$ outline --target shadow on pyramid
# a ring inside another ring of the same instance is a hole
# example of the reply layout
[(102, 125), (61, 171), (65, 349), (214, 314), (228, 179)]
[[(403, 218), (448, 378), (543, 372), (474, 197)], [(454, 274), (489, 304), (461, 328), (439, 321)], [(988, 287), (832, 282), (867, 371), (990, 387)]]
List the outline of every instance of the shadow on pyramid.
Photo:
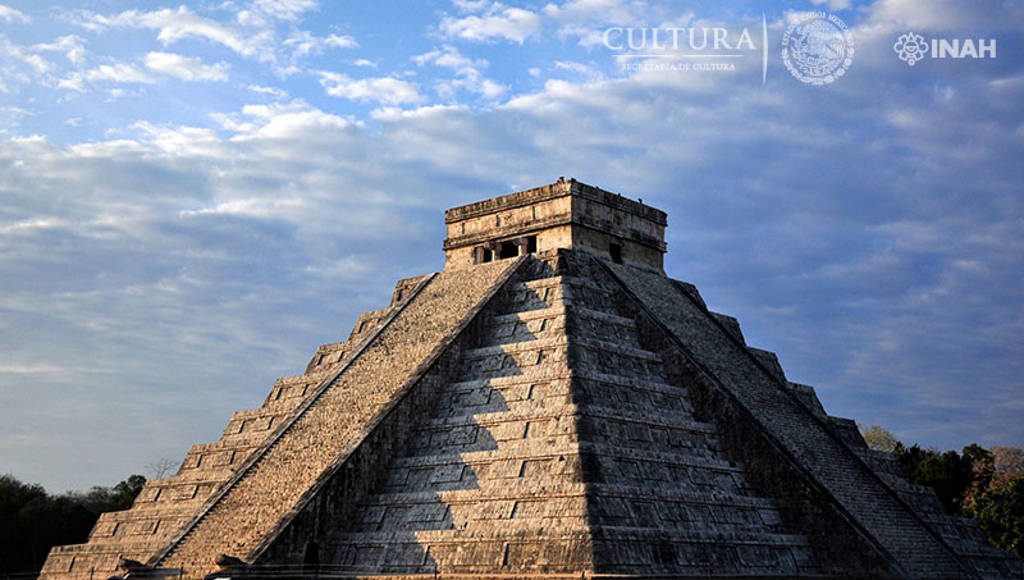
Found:
[(869, 450), (851, 420), (827, 416), (811, 387), (788, 381), (774, 354), (747, 346), (736, 319), (709, 311), (694, 286), (664, 276), (666, 214), (647, 205), (571, 180), (557, 183), (448, 210), (445, 271), (399, 282), (389, 307), (361, 315), (347, 341), (320, 346), (303, 375), (278, 380), (261, 408), (234, 414), (219, 442), (193, 446), (175, 476), (149, 481), (130, 510), (103, 514), (85, 544), (54, 547), (40, 577), (46, 580), (118, 577), (227, 578), (339, 578), (362, 577), (524, 578), (841, 577), (1020, 578), (1021, 561), (988, 545), (973, 522), (946, 515), (932, 490), (904, 482), (891, 455)]

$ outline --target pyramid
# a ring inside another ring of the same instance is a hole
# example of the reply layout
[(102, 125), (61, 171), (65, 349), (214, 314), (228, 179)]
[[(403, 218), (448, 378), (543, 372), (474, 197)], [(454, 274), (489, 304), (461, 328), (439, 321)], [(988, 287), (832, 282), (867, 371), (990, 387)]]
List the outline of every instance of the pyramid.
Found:
[(1021, 561), (988, 545), (973, 522), (946, 514), (932, 490), (903, 481), (892, 455), (868, 449), (852, 421), (827, 415), (811, 387), (789, 381), (773, 353), (748, 346), (735, 318), (709, 311), (695, 287), (663, 273), (665, 212), (572, 179), (447, 210), (444, 272), (399, 281), (388, 307), (361, 315), (347, 340), (319, 347), (302, 375), (278, 379), (260, 408), (234, 413), (219, 442), (192, 446), (176, 475), (149, 481), (129, 510), (102, 514), (85, 544), (53, 547), (40, 577), (44, 580), (127, 577), (234, 578), (328, 577), (561, 578), (795, 577), (1008, 578), (1021, 574)]

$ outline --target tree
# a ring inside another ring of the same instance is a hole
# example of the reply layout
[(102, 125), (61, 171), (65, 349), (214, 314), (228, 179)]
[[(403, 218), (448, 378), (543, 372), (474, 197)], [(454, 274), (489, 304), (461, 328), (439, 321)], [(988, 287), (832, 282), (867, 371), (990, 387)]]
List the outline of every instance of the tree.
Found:
[(1006, 550), (1014, 551), (1024, 557), (1024, 478), (1019, 478), (1002, 487), (993, 489), (981, 495), (977, 500), (973, 515), (989, 540), (997, 547)]
[(972, 444), (963, 448), (962, 454), (963, 460), (971, 466), (971, 481), (962, 501), (962, 508), (969, 513), (974, 507), (978, 498), (988, 490), (993, 479), (995, 468), (995, 461), (993, 453), (976, 444)]
[(0, 574), (4, 574), (39, 571), (52, 545), (71, 544), (85, 541), (100, 513), (129, 508), (146, 481), (142, 476), (134, 475), (111, 488), (95, 487), (85, 493), (72, 492), (51, 497), (40, 485), (23, 483), (10, 475), (1, 475), (0, 480)]
[(911, 483), (930, 486), (934, 488), (939, 499), (949, 512), (954, 515), (961, 515), (964, 496), (974, 480), (971, 462), (954, 451), (939, 452), (933, 449), (924, 449), (916, 444), (908, 448), (898, 443), (895, 453), (904, 478)]
[(178, 464), (175, 460), (164, 457), (152, 463), (146, 464), (146, 467), (154, 479), (161, 479), (173, 474)]
[(863, 431), (863, 437), (869, 448), (880, 451), (889, 452), (894, 452), (899, 442), (891, 432), (877, 424), (874, 424)]
[(1024, 450), (1018, 447), (996, 446), (991, 449), (994, 457), (994, 471), (992, 487), (1001, 487), (1007, 485), (1014, 480), (1024, 477)]

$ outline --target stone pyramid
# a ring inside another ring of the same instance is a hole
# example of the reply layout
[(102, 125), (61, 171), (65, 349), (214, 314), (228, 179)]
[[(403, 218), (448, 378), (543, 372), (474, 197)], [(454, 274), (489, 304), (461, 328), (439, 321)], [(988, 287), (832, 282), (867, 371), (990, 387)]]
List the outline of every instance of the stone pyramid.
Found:
[(234, 578), (422, 576), (451, 578), (578, 577), (818, 577), (1009, 578), (1021, 573), (1020, 561), (987, 545), (973, 522), (948, 516), (931, 490), (902, 481), (892, 456), (869, 450), (851, 420), (827, 416), (811, 387), (788, 381), (774, 354), (747, 346), (736, 319), (709, 311), (695, 288), (663, 274), (665, 213), (572, 179), (448, 210), (445, 271), (398, 282), (389, 307), (361, 315), (347, 341), (320, 346), (303, 375), (278, 379), (261, 408), (234, 414), (219, 442), (195, 445), (173, 477), (149, 481), (130, 510), (103, 514), (85, 544), (53, 548), (41, 579), (128, 577)]

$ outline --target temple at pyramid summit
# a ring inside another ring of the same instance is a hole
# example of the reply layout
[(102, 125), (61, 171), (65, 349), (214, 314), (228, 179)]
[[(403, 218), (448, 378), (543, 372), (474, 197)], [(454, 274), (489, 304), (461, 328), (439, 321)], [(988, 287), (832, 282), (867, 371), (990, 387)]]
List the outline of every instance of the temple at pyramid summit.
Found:
[(811, 387), (788, 380), (774, 353), (748, 345), (735, 318), (709, 310), (695, 286), (666, 277), (663, 266), (667, 214), (652, 207), (571, 179), (447, 210), (444, 271), (398, 281), (388, 306), (361, 314), (347, 339), (318, 347), (302, 374), (278, 379), (259, 408), (234, 413), (218, 442), (194, 444), (174, 476), (148, 481), (130, 509), (102, 514), (85, 544), (53, 547), (40, 578), (46, 580), (124, 577), (221, 578), (405, 577), (486, 578), (874, 577), (889, 578), (1013, 578), (1021, 576), (1021, 561), (988, 545), (973, 521), (948, 516), (931, 489), (906, 483), (891, 455), (868, 449), (852, 420), (827, 415)]

